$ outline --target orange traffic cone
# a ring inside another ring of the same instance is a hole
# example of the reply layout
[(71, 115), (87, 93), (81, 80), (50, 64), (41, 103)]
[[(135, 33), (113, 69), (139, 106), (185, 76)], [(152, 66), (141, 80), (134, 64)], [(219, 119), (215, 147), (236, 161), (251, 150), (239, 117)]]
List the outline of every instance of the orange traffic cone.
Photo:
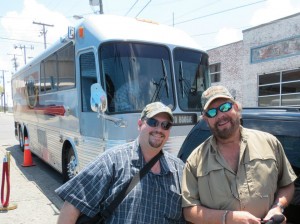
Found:
[(28, 138), (26, 137), (25, 136), (24, 152), (24, 161), (22, 165), (22, 166), (27, 167), (31, 166), (35, 166), (35, 164), (33, 164), (31, 152), (29, 147)]

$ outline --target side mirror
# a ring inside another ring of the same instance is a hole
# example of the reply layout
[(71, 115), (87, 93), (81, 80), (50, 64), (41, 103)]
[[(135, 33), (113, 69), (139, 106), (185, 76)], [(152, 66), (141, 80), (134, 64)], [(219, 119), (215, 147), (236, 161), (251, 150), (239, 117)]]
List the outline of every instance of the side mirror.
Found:
[(105, 112), (107, 109), (107, 96), (105, 92), (99, 83), (96, 83), (91, 85), (91, 95), (90, 102), (92, 111), (97, 112)]

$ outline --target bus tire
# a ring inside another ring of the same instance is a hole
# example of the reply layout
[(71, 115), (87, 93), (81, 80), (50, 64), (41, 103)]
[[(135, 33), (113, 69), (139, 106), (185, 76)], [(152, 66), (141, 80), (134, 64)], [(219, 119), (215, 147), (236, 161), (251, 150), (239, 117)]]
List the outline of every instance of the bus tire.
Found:
[(22, 131), (20, 127), (19, 130), (18, 136), (19, 140), (19, 146), (22, 152), (24, 152), (24, 141), (25, 141), (23, 132)]
[(72, 146), (68, 146), (66, 149), (65, 157), (64, 160), (65, 160), (63, 170), (63, 181), (66, 182), (71, 179), (75, 176), (77, 175), (78, 171), (78, 165), (77, 158), (76, 158), (74, 150)]

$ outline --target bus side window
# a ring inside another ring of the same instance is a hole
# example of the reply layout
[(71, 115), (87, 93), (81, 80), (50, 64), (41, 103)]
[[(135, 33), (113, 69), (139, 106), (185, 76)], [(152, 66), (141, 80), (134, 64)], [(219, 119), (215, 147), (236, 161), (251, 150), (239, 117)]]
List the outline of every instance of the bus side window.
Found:
[(90, 103), (91, 91), (90, 93), (91, 86), (92, 84), (97, 83), (96, 68), (95, 61), (95, 57), (93, 52), (91, 52), (80, 55), (80, 70), (81, 90), (81, 94), (82, 112), (92, 112)]
[(57, 73), (58, 75), (57, 68), (57, 56), (55, 53), (43, 61), (46, 63), (44, 63), (45, 81), (45, 90), (48, 92), (52, 91), (57, 90)]

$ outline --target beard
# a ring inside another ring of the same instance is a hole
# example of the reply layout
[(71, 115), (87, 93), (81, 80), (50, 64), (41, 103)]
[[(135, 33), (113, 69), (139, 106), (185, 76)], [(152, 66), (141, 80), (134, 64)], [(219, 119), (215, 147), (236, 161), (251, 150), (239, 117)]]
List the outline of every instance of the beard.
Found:
[[(164, 143), (165, 137), (166, 137), (163, 133), (159, 132), (151, 132), (149, 138), (149, 145), (153, 148), (158, 149), (156, 148), (161, 148)], [(161, 136), (159, 137), (156, 136)]]
[[(240, 118), (236, 118), (235, 120), (230, 118), (225, 118), (215, 123), (214, 126), (212, 126), (210, 127), (213, 134), (215, 136), (218, 138), (223, 139), (227, 139), (232, 136), (234, 132), (238, 129), (239, 129), (240, 123)], [(231, 124), (229, 128), (221, 129), (223, 130), (219, 129), (219, 128), (218, 124), (225, 121), (226, 121), (230, 123)]]

